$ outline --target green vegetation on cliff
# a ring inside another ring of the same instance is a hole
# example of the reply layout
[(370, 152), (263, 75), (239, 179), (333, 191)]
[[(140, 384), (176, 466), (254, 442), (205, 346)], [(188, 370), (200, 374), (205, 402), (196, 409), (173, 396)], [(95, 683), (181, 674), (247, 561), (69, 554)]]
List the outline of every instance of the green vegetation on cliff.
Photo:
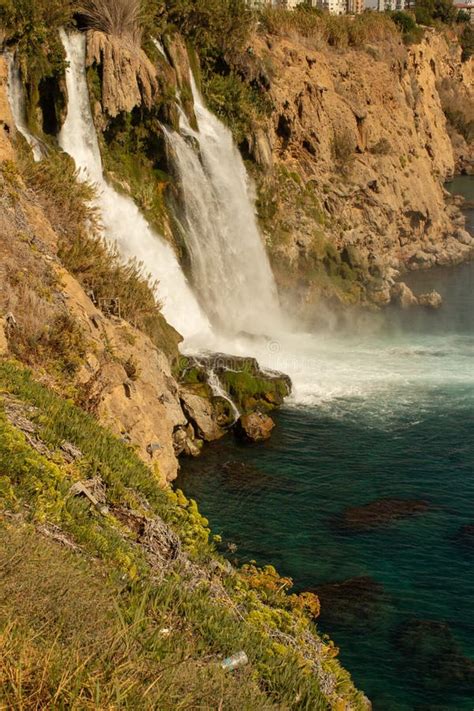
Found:
[[(314, 595), (288, 595), (291, 581), (279, 577), (272, 568), (232, 568), (215, 551), (206, 520), (201, 517), (194, 502), (177, 493), (162, 491), (150, 470), (137, 457), (132, 449), (100, 427), (93, 418), (34, 381), (30, 373), (12, 362), (0, 363), (0, 612), (0, 704), (27, 709), (50, 707), (104, 708), (111, 704), (124, 708), (193, 708), (252, 709), (256, 708), (327, 709), (345, 698), (353, 709), (366, 709), (366, 704), (336, 660), (337, 649), (317, 635), (313, 620), (320, 608)], [(221, 659), (244, 648), (251, 663), (232, 675), (219, 668)]]

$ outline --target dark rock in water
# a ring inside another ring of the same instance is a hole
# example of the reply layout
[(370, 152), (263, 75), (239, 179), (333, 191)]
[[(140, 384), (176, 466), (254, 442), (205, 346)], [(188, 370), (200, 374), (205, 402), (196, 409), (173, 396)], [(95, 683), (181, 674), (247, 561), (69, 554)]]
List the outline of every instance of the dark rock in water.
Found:
[(418, 300), (411, 289), (403, 282), (398, 282), (392, 287), (391, 292), (391, 297), (393, 302), (403, 309), (407, 309), (412, 307), (418, 305)]
[(344, 581), (324, 584), (312, 590), (319, 598), (321, 603), (321, 621), (330, 626), (355, 627), (376, 627), (381, 624), (381, 618), (391, 612), (390, 599), (384, 589), (383, 585), (368, 576), (362, 576), (349, 579)]
[(434, 688), (472, 689), (474, 693), (474, 660), (465, 655), (447, 623), (441, 621), (413, 619), (408, 621), (399, 627), (396, 634), (395, 642), (398, 648), (402, 652), (408, 668), (416, 675), (420, 683), (427, 688)]
[(441, 295), (437, 291), (433, 290), (431, 292), (420, 295), (418, 299), (420, 305), (430, 309), (439, 309), (442, 305), (443, 301)]
[(234, 428), (237, 437), (245, 441), (256, 442), (264, 441), (270, 438), (272, 431), (275, 426), (275, 424), (269, 416), (259, 412), (256, 412), (244, 415), (239, 419)]
[(416, 500), (390, 499), (380, 499), (361, 506), (351, 507), (344, 510), (335, 522), (338, 526), (346, 530), (354, 532), (363, 532), (387, 525), (395, 521), (415, 515), (423, 513), (429, 510), (430, 506), (427, 502)]
[(474, 524), (466, 524), (461, 526), (454, 538), (454, 540), (466, 549), (472, 551), (474, 554)]

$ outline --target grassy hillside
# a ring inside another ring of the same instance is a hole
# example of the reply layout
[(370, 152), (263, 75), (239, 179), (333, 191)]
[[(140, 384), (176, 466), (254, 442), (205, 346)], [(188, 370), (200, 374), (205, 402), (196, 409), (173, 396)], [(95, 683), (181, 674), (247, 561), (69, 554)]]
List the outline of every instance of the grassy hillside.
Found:
[[(0, 371), (0, 708), (53, 708), (269, 709), (365, 708), (365, 702), (335, 658), (338, 650), (318, 636), (314, 622), (320, 606), (314, 595), (289, 595), (290, 581), (279, 577), (271, 567), (261, 570), (249, 564), (238, 571), (218, 555), (206, 521), (181, 492), (163, 491), (132, 448), (102, 429), (93, 418), (38, 383), (19, 364), (3, 360)], [(224, 672), (219, 665), (224, 657), (244, 649), (251, 663), (234, 673)], [(350, 707), (340, 706), (343, 697), (351, 703)]]

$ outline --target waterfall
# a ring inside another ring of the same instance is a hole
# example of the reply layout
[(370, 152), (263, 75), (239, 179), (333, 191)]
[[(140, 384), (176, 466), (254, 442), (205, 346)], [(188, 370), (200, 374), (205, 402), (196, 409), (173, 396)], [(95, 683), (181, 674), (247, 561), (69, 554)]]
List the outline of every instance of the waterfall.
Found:
[(232, 425), (240, 418), (240, 413), (238, 409), (233, 401), (223, 387), (220, 381), (218, 376), (212, 368), (208, 374), (207, 382), (211, 389), (214, 396), (219, 397), (225, 400), (229, 405), (233, 414), (234, 419)]
[(184, 136), (170, 130), (165, 131), (172, 159), (175, 165), (181, 188), (180, 218), (192, 268), (192, 282), (203, 306), (212, 323), (222, 332), (229, 334), (243, 332), (260, 335), (280, 330), (280, 312), (276, 287), (265, 249), (258, 228), (253, 205), (249, 195), (248, 180), (244, 164), (230, 131), (207, 109), (191, 75), (198, 131), (192, 129), (185, 115), (181, 112), (181, 131)]
[(26, 120), (25, 99), (23, 86), (21, 80), (19, 66), (12, 52), (7, 52), (6, 54), (8, 69), (8, 94), (9, 102), (16, 128), (24, 137), (32, 149), (34, 160), (38, 163), (42, 157), (42, 151), (40, 143), (30, 132), (27, 126)]
[(77, 32), (69, 34), (62, 30), (61, 37), (66, 53), (69, 66), (66, 72), (66, 79), (68, 94), (68, 115), (59, 136), (59, 142), (62, 148), (73, 157), (83, 179), (95, 183), (98, 193), (98, 204), (105, 236), (108, 242), (116, 243), (123, 258), (135, 258), (143, 264), (144, 273), (159, 281), (157, 297), (163, 305), (163, 312), (168, 321), (186, 337), (209, 332), (209, 326), (170, 246), (153, 231), (131, 198), (120, 194), (105, 181), (98, 140), (92, 117), (85, 71), (85, 35)]

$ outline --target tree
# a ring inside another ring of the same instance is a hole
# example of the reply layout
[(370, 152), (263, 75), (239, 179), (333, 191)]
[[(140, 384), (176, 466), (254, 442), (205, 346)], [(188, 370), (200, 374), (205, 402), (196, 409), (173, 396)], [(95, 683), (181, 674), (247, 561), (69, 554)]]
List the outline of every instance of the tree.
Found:
[(433, 21), (438, 20), (446, 24), (451, 24), (456, 20), (457, 10), (454, 6), (452, 0), (419, 0), (416, 4), (415, 11), (416, 21), (420, 24), (425, 24), (429, 25), (433, 23)]

